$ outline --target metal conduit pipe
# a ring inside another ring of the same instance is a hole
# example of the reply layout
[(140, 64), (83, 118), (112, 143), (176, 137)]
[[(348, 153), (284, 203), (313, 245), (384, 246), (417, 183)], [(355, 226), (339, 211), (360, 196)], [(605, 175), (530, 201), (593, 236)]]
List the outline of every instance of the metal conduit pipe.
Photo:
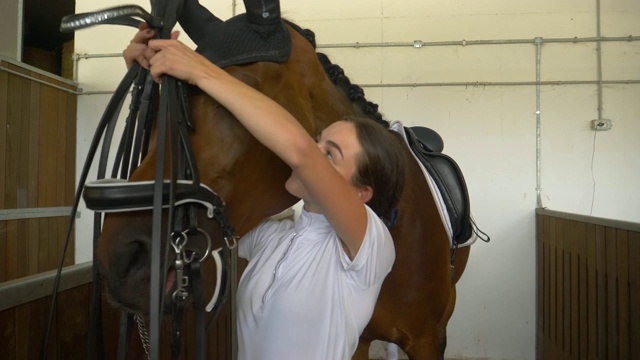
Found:
[[(540, 39), (544, 43), (574, 43), (595, 42), (599, 43), (603, 41), (620, 42), (625, 42), (640, 41), (640, 36), (631, 36), (624, 37), (600, 37), (602, 36), (579, 38), (554, 38), (544, 39), (540, 38), (528, 39), (477, 40), (448, 41), (436, 42), (423, 42), (419, 40), (412, 42), (394, 42), (327, 44), (321, 44), (316, 47), (320, 48), (353, 48), (376, 47), (409, 47), (420, 48), (430, 46), (456, 46), (481, 45), (536, 44), (536, 39)], [(362, 87), (416, 87), (439, 86), (520, 86), (545, 85), (572, 85), (603, 84), (639, 84), (640, 80), (621, 80), (603, 81), (601, 78), (597, 81), (563, 81), (529, 82), (525, 81), (519, 82), (455, 82), (421, 83), (359, 84)], [(74, 81), (77, 82), (78, 66), (79, 61), (83, 59), (106, 58), (112, 58), (121, 57), (122, 53), (85, 54), (73, 54), (74, 68)], [(100, 95), (113, 93), (113, 91), (90, 91), (77, 94), (81, 95)], [(235, 13), (235, 3), (233, 7)]]
[[(358, 86), (365, 88), (382, 88), (405, 87), (447, 87), (452, 86), (475, 87), (498, 86), (534, 86), (538, 85), (542, 86), (565, 85), (591, 85), (598, 84), (598, 80), (559, 80), (557, 81), (527, 81), (505, 82), (436, 82), (430, 83), (426, 82), (418, 83), (394, 83), (372, 84), (358, 84)], [(634, 84), (640, 84), (640, 80), (602, 80), (602, 83), (607, 85), (616, 84), (623, 84), (627, 85)]]
[(541, 56), (542, 38), (535, 38), (536, 50), (536, 108), (535, 112), (536, 116), (536, 201), (538, 209), (542, 207), (541, 192), (541, 115), (541, 87), (540, 83), (541, 79)]
[[(472, 87), (526, 86), (554, 86), (571, 85), (593, 85), (598, 84), (597, 80), (571, 80), (567, 81), (530, 81), (508, 82), (448, 82), (426, 83), (395, 83), (373, 84), (357, 84), (363, 88), (406, 88), (429, 87)], [(602, 83), (606, 85), (619, 84), (625, 85), (640, 84), (640, 80), (603, 80)], [(114, 90), (104, 90), (102, 91), (89, 91), (77, 92), (78, 95), (106, 95), (113, 94)]]
[[(598, 119), (599, 120), (603, 118), (603, 98), (602, 63), (602, 52), (601, 41), (597, 41), (596, 49), (597, 59), (597, 77), (598, 81), (597, 90), (597, 97)], [(596, 0), (596, 27), (597, 37), (600, 38), (601, 36), (601, 15), (600, 0)]]
[[(355, 43), (325, 44), (319, 44), (316, 48), (360, 48), (383, 47), (412, 47), (417, 48), (439, 46), (459, 46), (482, 45), (501, 45), (524, 44), (535, 44), (537, 38), (531, 39), (473, 40), (447, 41), (429, 42), (424, 42), (420, 40), (415, 40), (412, 42), (399, 42)], [(596, 42), (608, 41), (615, 42), (625, 42), (640, 41), (640, 36), (630, 36), (624, 37), (600, 37), (602, 36), (580, 38), (576, 37), (572, 38), (553, 38), (543, 39), (544, 43), (573, 43)]]
[[(318, 44), (316, 48), (359, 48), (382, 47), (410, 47), (419, 48), (433, 46), (456, 46), (479, 45), (498, 45), (521, 44), (535, 44), (536, 38), (532, 39), (513, 39), (491, 40), (469, 40), (453, 41), (431, 42), (423, 42), (419, 39), (412, 42), (393, 42), (361, 43), (323, 44)], [(624, 37), (592, 37), (580, 38), (576, 37), (572, 38), (555, 38), (543, 39), (544, 43), (572, 43), (595, 42), (607, 41), (616, 42), (625, 42), (640, 41), (640, 36), (630, 36)], [(87, 54), (73, 54), (74, 68), (74, 76), (77, 76), (77, 64), (79, 60), (84, 59), (121, 57), (122, 53)], [(233, 7), (235, 13), (235, 3)]]

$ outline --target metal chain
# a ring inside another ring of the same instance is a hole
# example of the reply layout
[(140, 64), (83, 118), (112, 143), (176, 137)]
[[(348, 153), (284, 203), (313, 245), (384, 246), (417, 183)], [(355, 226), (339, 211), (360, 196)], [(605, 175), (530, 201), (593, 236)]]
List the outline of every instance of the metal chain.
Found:
[(135, 314), (134, 318), (136, 322), (138, 329), (143, 348), (147, 356), (147, 359), (150, 359), (150, 353), (149, 351), (150, 347), (149, 336), (144, 320), (140, 314)]

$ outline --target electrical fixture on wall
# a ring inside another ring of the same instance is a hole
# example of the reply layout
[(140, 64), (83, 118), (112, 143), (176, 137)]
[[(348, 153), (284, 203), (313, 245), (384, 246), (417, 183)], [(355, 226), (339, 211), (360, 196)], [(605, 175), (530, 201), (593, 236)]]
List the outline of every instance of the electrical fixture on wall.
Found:
[(591, 121), (591, 129), (595, 131), (599, 131), (610, 130), (612, 127), (612, 121), (608, 119), (596, 119)]

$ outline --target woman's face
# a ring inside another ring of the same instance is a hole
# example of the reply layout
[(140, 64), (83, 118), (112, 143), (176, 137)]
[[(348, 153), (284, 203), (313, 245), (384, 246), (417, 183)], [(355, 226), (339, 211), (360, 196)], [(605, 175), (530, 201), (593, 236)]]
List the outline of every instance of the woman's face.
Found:
[[(350, 183), (357, 167), (356, 160), (362, 149), (357, 136), (355, 127), (353, 123), (344, 121), (338, 121), (329, 126), (319, 134), (316, 140), (318, 146), (327, 159), (342, 176)], [(293, 173), (286, 183), (285, 187), (291, 194), (300, 198), (305, 199), (305, 194), (304, 189), (298, 178)]]

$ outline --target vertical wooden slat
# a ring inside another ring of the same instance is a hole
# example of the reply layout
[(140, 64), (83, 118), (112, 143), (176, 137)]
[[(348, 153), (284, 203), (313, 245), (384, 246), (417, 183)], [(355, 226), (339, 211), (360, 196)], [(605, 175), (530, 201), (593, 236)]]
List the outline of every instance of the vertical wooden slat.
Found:
[(618, 309), (617, 290), (617, 258), (616, 235), (616, 228), (607, 227), (605, 231), (606, 241), (606, 267), (607, 287), (606, 291), (607, 301), (607, 359), (616, 359), (618, 356), (618, 320), (617, 313)]
[(588, 278), (587, 255), (587, 235), (586, 224), (578, 221), (576, 230), (578, 261), (578, 277), (579, 281), (577, 285), (579, 294), (578, 304), (579, 316), (578, 322), (579, 326), (578, 341), (577, 358), (586, 359), (588, 354), (588, 301), (587, 297), (588, 291)]
[[(77, 95), (70, 94), (66, 94), (67, 98), (66, 103), (67, 107), (66, 128), (66, 137), (68, 146), (66, 146), (64, 155), (66, 166), (65, 165), (66, 180), (64, 184), (64, 200), (63, 205), (68, 206), (73, 206), (75, 195), (76, 171), (76, 130), (77, 126), (76, 122), (77, 104)], [(68, 252), (67, 265), (75, 264), (75, 237), (72, 231), (69, 241), (70, 242)], [(66, 224), (65, 222), (64, 232), (66, 232)]]
[(552, 217), (549, 220), (550, 260), (550, 318), (549, 316), (550, 324), (550, 357), (554, 359), (559, 357), (557, 352), (558, 346), (558, 314), (557, 307), (558, 303), (557, 298), (558, 281), (557, 276), (558, 272), (557, 268), (558, 262), (558, 246), (556, 240), (556, 233), (555, 229), (556, 223), (556, 219)]
[(587, 278), (588, 316), (588, 359), (596, 359), (597, 354), (598, 336), (597, 316), (598, 312), (597, 301), (597, 289), (598, 281), (596, 265), (597, 264), (596, 255), (596, 226), (592, 224), (586, 224), (587, 248)]
[[(83, 285), (65, 291), (60, 293), (58, 297), (57, 309), (58, 329), (80, 329), (87, 328), (89, 323), (89, 299), (90, 297), (89, 286)], [(85, 332), (81, 331), (59, 331), (57, 339), (57, 354), (59, 359), (85, 358), (87, 353), (87, 337)]]
[[(5, 171), (6, 163), (6, 146), (7, 142), (6, 133), (8, 121), (8, 92), (9, 74), (4, 71), (0, 71), (0, 170)], [(3, 190), (0, 193), (0, 208), (5, 208), (5, 195)], [(5, 176), (0, 176), (0, 189), (1, 189), (5, 189)], [(5, 67), (7, 66), (5, 62), (0, 61), (0, 67)]]
[[(61, 91), (51, 87), (49, 96), (51, 100), (49, 110), (49, 114), (47, 118), (48, 136), (46, 144), (46, 148), (48, 152), (48, 159), (49, 165), (47, 169), (47, 176), (51, 182), (48, 186), (50, 193), (46, 195), (49, 206), (59, 206), (58, 198), (59, 182), (58, 173), (59, 161), (59, 127), (61, 121), (59, 92)], [(53, 269), (57, 268), (60, 262), (59, 235), (59, 228), (60, 218), (48, 218), (48, 228), (50, 233), (49, 244), (50, 250), (48, 260), (48, 268)]]
[[(19, 118), (19, 128), (17, 134), (18, 147), (17, 152), (14, 156), (18, 160), (16, 183), (16, 208), (24, 208), (28, 207), (28, 195), (27, 191), (28, 179), (28, 169), (27, 165), (29, 160), (29, 121), (31, 109), (30, 103), (31, 81), (26, 79), (21, 79), (20, 83), (19, 98), (18, 106), (20, 107)], [(19, 258), (17, 270), (17, 278), (27, 276), (29, 272), (28, 253), (28, 221), (22, 220), (18, 222), (18, 231), (16, 239), (17, 259)], [(30, 76), (30, 71), (26, 73)]]
[[(45, 325), (48, 320), (51, 300), (51, 296), (35, 300), (23, 306), (28, 306), (30, 318), (27, 325), (29, 329), (28, 341), (30, 345), (29, 354), (28, 358), (33, 359), (39, 358), (42, 346), (42, 340), (47, 327)], [(47, 350), (47, 360), (54, 360), (59, 359), (57, 356), (57, 339), (59, 332), (57, 323), (58, 319), (54, 312), (54, 317), (51, 328)], [(63, 329), (60, 331), (75, 331), (75, 329)]]
[[(55, 168), (56, 164), (55, 159), (55, 133), (56, 119), (55, 104), (57, 100), (55, 97), (55, 89), (44, 85), (41, 89), (39, 112), (40, 123), (39, 132), (40, 145), (39, 154), (39, 162), (38, 203), (39, 207), (46, 207), (55, 206)], [(57, 246), (55, 241), (56, 237), (56, 232), (52, 222), (49, 218), (40, 219), (40, 236), (38, 245), (39, 263), (39, 271), (44, 271), (49, 270), (55, 267), (54, 262), (56, 255)]]
[(15, 317), (16, 315), (15, 323), (16, 351), (16, 355), (18, 359), (24, 359), (28, 358), (29, 348), (30, 346), (29, 341), (31, 321), (31, 317), (30, 308), (29, 304), (24, 304), (15, 308)]
[(3, 266), (5, 267), (6, 280), (13, 280), (17, 278), (17, 270), (18, 266), (17, 249), (18, 225), (18, 220), (10, 220), (5, 222), (6, 224), (6, 247), (5, 262)]
[(16, 278), (20, 278), (24, 277), (28, 275), (29, 266), (28, 261), (29, 257), (28, 250), (28, 220), (23, 219), (16, 222), (17, 229), (16, 238), (17, 269)]
[(544, 268), (546, 260), (544, 256), (544, 223), (543, 216), (539, 214), (536, 215), (537, 264), (537, 323), (536, 339), (537, 359), (541, 358), (541, 352), (544, 347), (544, 294), (544, 285), (546, 282), (544, 278)]
[(6, 261), (6, 256), (7, 252), (6, 249), (8, 240), (7, 229), (7, 221), (0, 221), (0, 262), (3, 262), (0, 265), (0, 282), (6, 281), (6, 267), (3, 265)]
[[(20, 119), (21, 115), (20, 99), (22, 82), (21, 78), (15, 75), (10, 75), (8, 79), (7, 108), (6, 141), (4, 144), (4, 150), (6, 154), (5, 172), (4, 197), (4, 205), (6, 209), (16, 209), (18, 204), (17, 198), (18, 190), (18, 169), (19, 139), (21, 123)], [(4, 261), (6, 280), (16, 279), (18, 276), (18, 248), (17, 244), (18, 232), (18, 226), (17, 221), (9, 221), (7, 225), (6, 244), (6, 253)], [(11, 71), (23, 72), (21, 69), (11, 64), (7, 66)]]
[(573, 358), (579, 358), (578, 352), (579, 332), (578, 324), (579, 316), (579, 301), (578, 292), (579, 288), (578, 267), (577, 231), (577, 221), (566, 221), (565, 234), (568, 244), (566, 247), (569, 253), (570, 264), (567, 269), (567, 273), (569, 280), (565, 287), (568, 291), (564, 294), (567, 299), (568, 297), (569, 309), (564, 310), (568, 313), (569, 325), (569, 350), (569, 355)]
[(38, 233), (38, 243), (37, 247), (38, 251), (38, 272), (43, 272), (48, 270), (49, 235), (48, 226), (48, 218), (37, 218), (39, 232)]
[(629, 359), (640, 359), (640, 306), (637, 304), (640, 304), (640, 232), (634, 232), (630, 231), (628, 234), (628, 255), (634, 256), (634, 260), (629, 261), (629, 300), (630, 308), (629, 319), (630, 323), (629, 332)]
[(15, 332), (16, 320), (16, 313), (15, 309), (8, 309), (6, 310), (0, 311), (0, 343), (2, 346), (2, 352), (4, 357), (8, 360), (12, 360), (17, 358), (16, 351), (16, 336)]
[(563, 219), (559, 219), (556, 223), (557, 259), (558, 257), (557, 274), (557, 288), (558, 294), (557, 299), (558, 305), (557, 314), (558, 318), (557, 322), (558, 330), (558, 344), (559, 354), (563, 359), (569, 356), (568, 352), (569, 328), (568, 330), (569, 323), (567, 314), (569, 313), (568, 301), (569, 302), (567, 287), (569, 279), (567, 270), (569, 265), (568, 252), (566, 249), (566, 242), (564, 236), (564, 229), (565, 225)]
[[(72, 177), (74, 174), (66, 174), (66, 147), (73, 145), (67, 143), (67, 129), (67, 114), (66, 93), (58, 89), (57, 94), (57, 115), (56, 138), (60, 140), (60, 145), (56, 149), (56, 166), (55, 170), (56, 186), (56, 195), (55, 200), (56, 206), (61, 206), (65, 205), (65, 183), (67, 180), (67, 176)], [(63, 256), (65, 256), (64, 262), (65, 266), (70, 264), (68, 254), (63, 254), (64, 245), (66, 240), (65, 238), (67, 218), (60, 217), (56, 219), (57, 233), (57, 239), (55, 266), (59, 263)]]
[[(39, 141), (40, 115), (40, 90), (42, 85), (34, 81), (31, 86), (30, 99), (30, 104), (31, 108), (29, 122), (29, 159), (26, 165), (28, 169), (28, 182), (27, 186), (28, 196), (28, 207), (34, 208), (38, 206), (39, 151), (40, 147)], [(27, 240), (29, 252), (28, 250), (29, 275), (38, 274), (39, 234), (39, 221), (36, 219), (28, 219), (28, 236)]]
[[(627, 255), (628, 246), (627, 231), (619, 229), (616, 231), (617, 279), (617, 300), (618, 316), (617, 320), (618, 324), (618, 334), (617, 338), (618, 346), (618, 353), (619, 359), (628, 359), (629, 351), (629, 303), (628, 298), (629, 294), (628, 269), (628, 253)], [(640, 304), (635, 304), (635, 306), (640, 306)]]
[(606, 259), (606, 252), (605, 229), (603, 226), (596, 226), (596, 257), (597, 279), (597, 326), (598, 328), (597, 335), (598, 340), (597, 359), (607, 359), (607, 296)]
[[(0, 71), (0, 172), (6, 174), (6, 156), (7, 152), (6, 145), (7, 143), (6, 134), (8, 114), (8, 73), (4, 71)], [(7, 281), (6, 269), (4, 263), (6, 262), (7, 246), (8, 238), (6, 228), (6, 222), (0, 220), (0, 282)], [(6, 209), (5, 201), (6, 175), (2, 175), (0, 178), (0, 209)], [(0, 62), (0, 66), (6, 67), (6, 63), (1, 61)]]
[(542, 352), (540, 350), (540, 359), (547, 359), (551, 356), (549, 348), (550, 344), (550, 287), (551, 281), (550, 268), (552, 260), (551, 256), (549, 238), (550, 240), (549, 228), (550, 230), (550, 221), (548, 216), (542, 216), (543, 222), (544, 235), (542, 239), (544, 246), (544, 263), (543, 284), (542, 288), (544, 293), (543, 302), (543, 325), (542, 323), (544, 336)]

